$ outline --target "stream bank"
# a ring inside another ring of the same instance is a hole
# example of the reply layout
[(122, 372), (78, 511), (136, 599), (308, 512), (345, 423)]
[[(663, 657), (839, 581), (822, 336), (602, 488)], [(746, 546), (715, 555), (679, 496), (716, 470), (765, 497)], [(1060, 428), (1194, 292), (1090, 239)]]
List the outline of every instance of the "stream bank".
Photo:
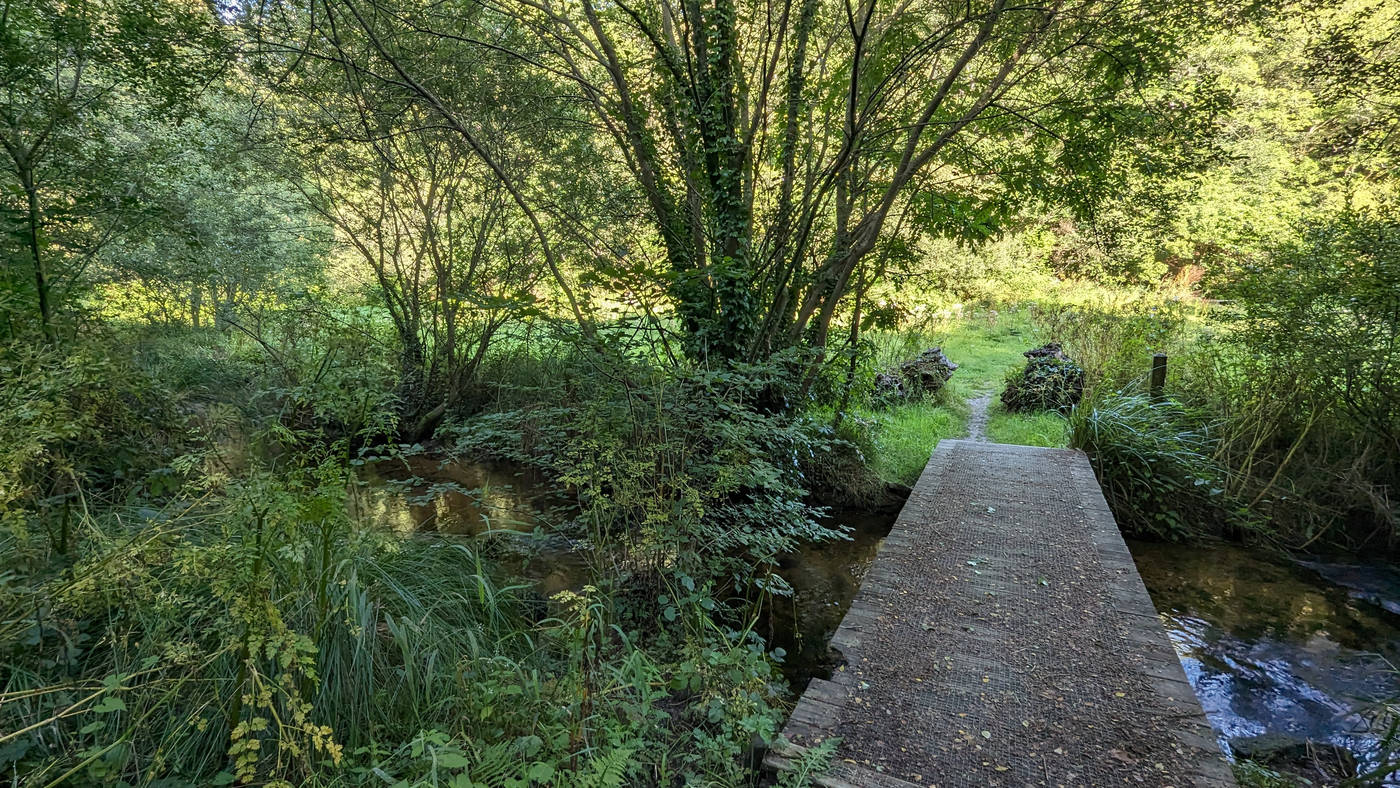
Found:
[[(424, 455), (369, 470), (351, 498), (358, 516), (384, 525), (405, 536), (466, 539), (490, 545), (492, 557), (503, 569), (530, 582), (537, 593), (546, 598), (565, 590), (577, 591), (593, 579), (587, 545), (575, 543), (563, 534), (576, 510), (564, 494), (536, 471), (507, 464), (452, 462)], [(813, 677), (828, 675), (831, 665), (827, 644), (843, 618), (899, 509), (872, 511), (855, 508), (831, 507), (822, 524), (845, 531), (847, 538), (803, 547), (778, 559), (778, 572), (793, 590), (790, 596), (774, 598), (761, 631), (768, 637), (770, 647), (784, 650), (782, 673), (792, 687), (799, 690)]]
[[(1363, 770), (1378, 767), (1383, 756), (1382, 735), (1376, 727), (1378, 702), (1400, 697), (1400, 624), (1400, 573), (1384, 565), (1318, 560), (1298, 563), (1230, 544), (1183, 545), (1130, 541), (1128, 546), (1183, 665), (1227, 754), (1289, 759), (1284, 767), (1326, 786), (1331, 779), (1312, 772), (1297, 753), (1326, 745)], [(580, 587), (591, 579), (586, 549), (561, 535), (573, 512), (566, 497), (536, 474), (518, 468), (414, 458), (404, 469), (376, 476), (353, 497), (360, 513), (406, 535), (490, 541), (494, 558), (507, 570), (530, 581), (542, 596)], [(794, 592), (774, 603), (767, 629), (771, 647), (785, 650), (783, 673), (795, 691), (830, 670), (828, 642), (843, 618), (896, 515), (849, 509), (832, 510), (829, 524), (847, 527), (849, 539), (806, 547), (779, 559), (779, 571)]]

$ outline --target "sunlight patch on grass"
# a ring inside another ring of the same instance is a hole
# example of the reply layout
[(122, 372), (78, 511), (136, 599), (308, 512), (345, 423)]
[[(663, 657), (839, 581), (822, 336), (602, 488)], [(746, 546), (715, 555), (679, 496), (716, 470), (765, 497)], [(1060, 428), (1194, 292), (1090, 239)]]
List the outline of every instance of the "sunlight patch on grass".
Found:
[(923, 350), (935, 346), (942, 347), (946, 355), (960, 366), (949, 383), (950, 394), (962, 398), (1000, 391), (1007, 371), (1024, 365), (1023, 352), (1040, 344), (1037, 332), (1028, 315), (1022, 310), (993, 311), (986, 310), (961, 318), (944, 321), (922, 330), (872, 333), (869, 337), (877, 346), (877, 364), (886, 368), (916, 356)]
[(1018, 315), (998, 317), (995, 323), (966, 321), (947, 334), (943, 342), (944, 352), (960, 366), (954, 376), (969, 391), (979, 394), (996, 392), (1001, 389), (1007, 372), (1026, 364), (1022, 353), (1037, 345), (1035, 333), (1028, 320)]
[(1003, 411), (998, 404), (990, 411), (987, 429), (988, 440), (999, 443), (1055, 448), (1066, 448), (1069, 442), (1069, 422), (1057, 412), (1049, 411), (1030, 413), (1010, 413)]
[(878, 450), (872, 460), (872, 469), (885, 481), (913, 485), (917, 480), (939, 440), (960, 437), (965, 433), (966, 415), (951, 407), (930, 402), (904, 405), (872, 413), (862, 413), (861, 417), (877, 422), (876, 442)]
[[(967, 436), (968, 400), (978, 396), (998, 394), (1003, 388), (1007, 373), (1026, 364), (1022, 354), (1042, 342), (1028, 314), (1023, 310), (1009, 309), (1002, 311), (982, 310), (934, 324), (923, 330), (895, 332), (871, 332), (867, 337), (875, 344), (878, 367), (890, 368), (934, 346), (942, 347), (946, 355), (960, 366), (944, 388), (930, 401), (897, 405), (887, 409), (858, 411), (858, 417), (875, 422), (875, 438), (878, 448), (870, 463), (882, 480), (912, 485), (916, 481), (939, 440)], [(988, 426), (989, 441), (1048, 447), (1068, 446), (1067, 420), (1055, 413), (1013, 414), (1002, 412), (999, 403), (993, 405)]]

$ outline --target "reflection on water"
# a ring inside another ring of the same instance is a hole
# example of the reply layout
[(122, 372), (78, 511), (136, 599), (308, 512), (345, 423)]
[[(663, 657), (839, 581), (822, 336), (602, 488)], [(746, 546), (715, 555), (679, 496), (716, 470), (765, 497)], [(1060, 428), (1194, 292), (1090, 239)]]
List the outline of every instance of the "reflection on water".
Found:
[[(1376, 766), (1382, 732), (1373, 731), (1368, 717), (1378, 700), (1400, 696), (1400, 678), (1390, 665), (1400, 663), (1400, 619), (1388, 612), (1374, 589), (1360, 594), (1329, 581), (1328, 564), (1291, 565), (1231, 545), (1186, 546), (1139, 542), (1129, 544), (1137, 565), (1192, 683), (1227, 752), (1231, 742), (1265, 734), (1282, 734), (1295, 739), (1328, 742), (1351, 752), (1364, 769)], [(1390, 571), (1374, 566), (1375, 578)], [(1372, 575), (1351, 571), (1352, 578)]]
[(780, 560), (780, 573), (793, 589), (792, 597), (774, 601), (772, 646), (786, 650), (783, 671), (795, 691), (802, 691), (811, 677), (827, 675), (830, 669), (828, 645), (856, 594), (866, 571), (874, 559), (880, 544), (892, 528), (894, 515), (839, 508), (831, 512), (824, 525), (847, 527), (849, 539), (808, 546)]
[(1332, 584), (1344, 587), (1352, 598), (1368, 602), (1400, 616), (1400, 572), (1393, 567), (1385, 565), (1348, 562), (1304, 561), (1302, 565), (1314, 571)]
[(404, 533), (430, 531), (475, 536), (491, 531), (533, 532), (537, 527), (553, 528), (564, 519), (565, 503), (537, 471), (526, 467), (447, 461), (425, 456), (415, 456), (400, 460), (387, 460), (369, 468), (367, 475), (368, 485), (358, 491), (356, 505), (361, 507), (361, 514)]
[(451, 461), (416, 455), (403, 460), (384, 461), (366, 470), (365, 484), (354, 489), (351, 503), (358, 517), (383, 524), (405, 535), (434, 533), (473, 538), (492, 536), (510, 537), (490, 541), (494, 559), (511, 572), (530, 581), (541, 594), (549, 596), (563, 590), (579, 590), (588, 580), (587, 555), (560, 534), (560, 528), (569, 522), (575, 511), (564, 496), (538, 472), (522, 466)]

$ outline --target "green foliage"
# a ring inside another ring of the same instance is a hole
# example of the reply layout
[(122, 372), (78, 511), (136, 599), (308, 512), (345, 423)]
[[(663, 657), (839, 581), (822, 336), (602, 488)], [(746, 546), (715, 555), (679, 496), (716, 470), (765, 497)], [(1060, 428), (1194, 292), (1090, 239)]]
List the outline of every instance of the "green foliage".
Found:
[(917, 481), (938, 442), (946, 438), (960, 438), (965, 434), (965, 414), (950, 407), (929, 402), (910, 404), (866, 415), (875, 433), (870, 460), (872, 468), (883, 480), (911, 486)]
[(1334, 402), (1359, 435), (1374, 435), (1388, 455), (1400, 457), (1400, 221), (1388, 214), (1373, 216), (1346, 214), (1335, 221), (1309, 228), (1303, 243), (1282, 248), (1273, 255), (1270, 266), (1252, 270), (1234, 290), (1243, 305), (1241, 341), (1272, 362), (1303, 376), (1304, 383), (1321, 402)]
[(581, 390), (558, 404), (487, 414), (447, 430), (460, 454), (506, 458), (538, 466), (572, 489), (582, 508), (581, 520), (599, 540), (617, 541), (645, 555), (645, 566), (673, 565), (689, 575), (749, 577), (803, 541), (834, 536), (815, 522), (817, 512), (802, 502), (811, 490), (810, 472), (819, 471), (846, 447), (830, 430), (805, 417), (761, 411), (757, 407), (791, 384), (787, 371), (776, 363), (724, 370), (671, 371), (614, 358), (586, 356), (575, 361), (593, 368), (607, 364), (608, 376), (589, 376), (587, 368), (556, 361), (551, 385), (556, 395), (576, 386)]
[(1255, 17), (1244, 15), (1188, 45), (1171, 76), (1180, 93), (1194, 95), (1215, 113), (1209, 127), (1197, 129), (1215, 150), (1199, 170), (1184, 174), (1177, 168), (1151, 168), (1129, 175), (1115, 200), (1088, 216), (1047, 219), (1055, 235), (1050, 267), (1063, 276), (1150, 286), (1160, 281), (1213, 293), (1247, 267), (1264, 263), (1273, 247), (1299, 242), (1304, 225), (1349, 206), (1369, 210), (1395, 201), (1396, 144), (1393, 132), (1400, 88), (1394, 76), (1399, 18), (1385, 2), (1355, 1), (1290, 7), (1288, 12)]
[(940, 346), (949, 359), (958, 364), (958, 370), (935, 399), (958, 409), (969, 394), (990, 392), (1011, 368), (1023, 362), (1018, 347), (1037, 334), (1037, 329), (1028, 318), (1027, 312), (1016, 307), (967, 309), (958, 308), (911, 316), (900, 331), (872, 330), (864, 335), (873, 346), (869, 370), (888, 368), (915, 357), (929, 347)]
[(1198, 413), (1190, 412), (1172, 401), (1155, 402), (1141, 395), (1112, 395), (1077, 409), (1071, 418), (1072, 445), (1088, 453), (1119, 526), (1129, 533), (1172, 540), (1188, 540), (1218, 529), (1251, 524), (1241, 503), (1226, 494), (1226, 470), (1213, 461), (1213, 435)]
[(819, 744), (804, 749), (796, 759), (790, 760), (790, 767), (778, 775), (777, 788), (807, 788), (813, 784), (813, 779), (825, 773), (829, 767), (836, 750), (840, 743), (840, 738), (828, 737)]
[[(141, 180), (126, 169), (135, 165), (123, 138), (131, 119), (184, 109), (221, 68), (222, 32), (209, 9), (180, 2), (42, 1), (7, 6), (0, 19), (0, 81), (7, 86), (0, 136), (4, 176), (0, 205), (0, 285), (25, 297), (0, 304), (17, 310), (6, 315), (5, 332), (13, 336), (21, 325), (37, 325), (45, 339), (54, 340), (58, 313), (82, 292), (87, 266), (110, 241), (148, 218)], [(145, 112), (127, 112), (136, 105)]]
[[(779, 25), (751, 1), (721, 2), (676, 18), (602, 2), (561, 10), (394, 0), (364, 5), (204, 4), (182, 0), (38, 0), (0, 12), (0, 378), (0, 770), (20, 783), (509, 786), (744, 785), (758, 782), (754, 750), (781, 728), (779, 659), (756, 632), (758, 611), (789, 590), (775, 570), (779, 557), (840, 534), (822, 526), (819, 502), (882, 503), (887, 482), (914, 483), (938, 440), (965, 434), (968, 397), (990, 394), (1032, 341), (1061, 340), (1074, 362), (1034, 360), (987, 426), (993, 440), (1085, 447), (1126, 530), (1172, 539), (1260, 526), (1291, 545), (1400, 538), (1393, 498), (1400, 453), (1400, 235), (1394, 215), (1397, 14), (1377, 0), (1302, 5), (1276, 18), (1200, 4), (1068, 4), (1056, 14), (942, 0), (841, 10), (805, 0)], [(589, 582), (548, 599), (493, 564), (492, 552), (441, 534), (402, 534), (357, 517), (354, 470), (377, 457), (430, 452), (437, 425), (455, 454), (523, 461), (558, 483), (576, 516), (556, 533), (590, 569)], [(936, 394), (873, 411), (873, 376), (936, 345), (961, 368)], [(1170, 357), (1169, 399), (1153, 403), (1139, 394), (1153, 351)], [(803, 785), (830, 757), (811, 751), (782, 784)], [(1070, 417), (1008, 408), (1068, 408), (1081, 386), (1087, 399)], [(943, 90), (923, 66), (958, 62)], [(1187, 295), (1196, 286), (1234, 299), (1214, 307)]]
[(1232, 770), (1237, 781), (1242, 788), (1298, 788), (1301, 784), (1295, 779), (1287, 776), (1249, 760), (1244, 760), (1233, 765)]
[[(382, 14), (362, 14), (331, 4), (322, 20), (249, 8), (246, 21), (284, 46), (312, 51), (296, 65), (320, 94), (332, 90), (320, 64), (353, 64), (346, 86), (358, 95), (348, 115), (374, 144), (387, 147), (384, 119), (429, 114), (418, 127), (447, 128), (464, 157), (478, 159), (529, 219), (557, 285), (566, 289), (559, 256), (543, 248), (561, 239), (583, 239), (602, 279), (624, 270), (646, 271), (649, 279), (628, 292), (653, 317), (663, 314), (679, 327), (675, 341), (696, 362), (764, 359), (805, 342), (826, 349), (835, 317), (893, 270), (907, 267), (922, 235), (970, 243), (991, 240), (1029, 201), (1054, 201), (1083, 216), (1112, 197), (1132, 173), (1190, 170), (1209, 146), (1220, 95), (1203, 79), (1180, 91), (1171, 69), (1185, 45), (1224, 17), (1214, 7), (1072, 3), (1055, 13), (1026, 15), (994, 3), (964, 4), (935, 0), (912, 6), (867, 6), (838, 26), (830, 8), (811, 1), (771, 26), (760, 3), (726, 1), (704, 14), (671, 15), (586, 4), (573, 19), (519, 3), (448, 15), (420, 0), (381, 2)], [(958, 64), (939, 77), (918, 65), (930, 56)], [(432, 17), (433, 25), (404, 26), (397, 20)], [(502, 84), (513, 90), (509, 101), (492, 100)], [(506, 29), (509, 38), (480, 46)]]
[(1015, 227), (988, 242), (969, 244), (949, 239), (930, 239), (921, 244), (920, 253), (907, 265), (892, 271), (888, 279), (875, 287), (875, 297), (901, 309), (902, 314), (915, 320), (952, 302), (966, 305), (979, 304), (1001, 305), (1009, 294), (1016, 294), (1012, 301), (1028, 300), (1055, 285), (1048, 263), (1055, 238), (1048, 230), (1031, 225)]
[(0, 389), (0, 518), (0, 529), (16, 536), (15, 547), (28, 546), (27, 534), (48, 531), (50, 545), (62, 554), (72, 546), (74, 522), (89, 504), (88, 495), (140, 483), (147, 474), (160, 475), (160, 467), (183, 449), (182, 418), (169, 390), (121, 357), (112, 355), (106, 341), (91, 340), (62, 347), (30, 347), (18, 344), (0, 345), (0, 373), (7, 383)]
[(1035, 306), (1032, 313), (1043, 334), (1061, 342), (1067, 355), (1084, 370), (1085, 398), (1093, 399), (1097, 390), (1144, 389), (1154, 352), (1165, 352), (1171, 360), (1191, 348), (1198, 322), (1209, 307), (1198, 302), (1177, 300), (1149, 291), (1108, 291), (1084, 303), (1052, 303)]
[(113, 234), (86, 273), (85, 283), (95, 291), (91, 307), (109, 318), (170, 326), (215, 327), (225, 331), (257, 321), (268, 310), (325, 287), (324, 261), (333, 244), (328, 228), (314, 222), (300, 192), (288, 177), (290, 173), (243, 151), (247, 146), (262, 145), (281, 131), (238, 96), (236, 85), (205, 93), (181, 116), (171, 117), (138, 104), (124, 108), (112, 136), (129, 178), (141, 186), (128, 197), (140, 217)]
[(1395, 224), (1387, 215), (1347, 214), (1303, 230), (1304, 241), (1275, 250), (1271, 265), (1246, 272), (1230, 290), (1239, 300), (1185, 360), (1181, 386), (1199, 405), (1222, 415), (1218, 460), (1238, 472), (1231, 491), (1246, 498), (1293, 545), (1323, 540), (1354, 547), (1372, 539), (1377, 544), (1393, 544), (1400, 525), (1395, 508), (1379, 490), (1395, 483), (1397, 444), (1395, 371), (1400, 365), (1395, 343), (1400, 334), (1400, 302), (1397, 297)]
[(527, 589), (502, 583), (478, 554), (459, 544), (410, 540), (347, 517), (345, 472), (337, 463), (251, 470), (234, 483), (200, 491), (163, 509), (123, 507), (79, 519), (71, 572), (10, 574), (0, 599), (0, 655), (7, 678), (0, 730), (19, 731), (19, 746), (6, 749), (6, 770), (27, 782), (43, 782), (69, 772), (95, 781), (168, 779), (199, 783), (376, 784), (387, 777), (412, 784), (605, 786), (707, 779), (734, 786), (746, 778), (751, 741), (776, 736), (775, 677), (762, 642), (749, 629), (722, 627), (712, 590), (683, 577), (659, 602), (676, 626), (646, 651), (619, 627), (612, 599), (590, 587), (554, 599), (550, 618), (532, 621)]
[[(316, 681), (315, 646), (299, 618), (326, 597), (300, 592), (292, 603), (281, 596), (303, 580), (332, 580), (314, 540), (331, 538), (336, 512), (325, 495), (297, 499), (289, 486), (256, 476), (238, 484), (213, 505), (191, 500), (159, 508), (118, 507), (80, 517), (71, 573), (22, 576), (3, 602), (9, 627), (0, 642), (9, 675), (25, 679), (5, 691), (45, 688), (41, 694), (19, 693), (24, 702), (6, 704), (5, 729), (23, 730), (36, 721), (55, 727), (56, 737), (27, 739), (30, 746), (10, 768), (27, 780), (46, 780), (75, 772), (99, 781), (129, 776), (132, 765), (157, 754), (153, 773), (171, 772), (192, 777), (228, 757), (234, 773), (247, 777), (275, 768), (293, 775), (321, 757), (337, 759), (339, 750), (326, 726), (313, 721), (305, 689)], [(90, 715), (82, 698), (98, 698), (107, 693)], [(191, 731), (171, 744), (171, 733)], [(318, 608), (323, 623), (331, 611)]]
[(1009, 413), (994, 407), (991, 412), (986, 428), (987, 438), (992, 442), (1053, 448), (1063, 448), (1069, 445), (1069, 423), (1065, 416), (1053, 411), (1042, 411), (1030, 413)]
[(370, 309), (342, 309), (308, 300), (294, 309), (271, 315), (260, 326), (262, 333), (247, 337), (263, 352), (264, 386), (259, 395), (276, 406), (281, 422), (289, 427), (307, 432), (317, 439), (344, 439), (353, 444), (378, 441), (396, 433), (399, 420), (397, 381), (400, 370), (395, 367), (389, 349), (375, 336), (377, 315)]
[[(1044, 335), (1057, 337), (1086, 372), (1086, 400), (1097, 405), (1112, 392), (1145, 392), (1152, 353), (1168, 355), (1167, 391), (1194, 415), (1172, 428), (1189, 432), (1208, 422), (1210, 441), (1198, 449), (1210, 462), (1208, 474), (1232, 502), (1227, 508), (1248, 507), (1250, 523), (1268, 523), (1268, 533), (1294, 546), (1329, 541), (1353, 547), (1368, 539), (1391, 543), (1396, 512), (1377, 491), (1389, 482), (1396, 452), (1391, 443), (1394, 393), (1389, 391), (1394, 329), (1393, 228), (1386, 214), (1349, 214), (1299, 230), (1301, 240), (1270, 252), (1270, 263), (1243, 271), (1227, 291), (1235, 300), (1219, 306), (1143, 293), (1102, 294), (1073, 304), (1046, 302), (1031, 310)], [(1193, 505), (1186, 508), (1192, 530), (1215, 531), (1222, 523), (1217, 513)]]

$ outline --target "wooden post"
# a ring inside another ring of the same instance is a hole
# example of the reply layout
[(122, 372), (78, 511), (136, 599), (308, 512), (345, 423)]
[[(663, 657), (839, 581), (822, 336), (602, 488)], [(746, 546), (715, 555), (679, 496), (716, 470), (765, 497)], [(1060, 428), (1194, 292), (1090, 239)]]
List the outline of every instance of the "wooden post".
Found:
[(1161, 352), (1153, 354), (1149, 388), (1149, 395), (1155, 402), (1162, 399), (1166, 376), (1167, 366), (1167, 355)]

